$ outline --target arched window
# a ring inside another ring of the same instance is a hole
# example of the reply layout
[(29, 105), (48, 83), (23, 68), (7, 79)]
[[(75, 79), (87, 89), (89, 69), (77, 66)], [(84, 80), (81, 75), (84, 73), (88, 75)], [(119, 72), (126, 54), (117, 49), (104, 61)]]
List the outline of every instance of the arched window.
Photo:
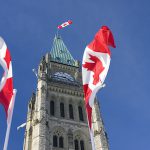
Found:
[(59, 136), (59, 148), (63, 148), (64, 146), (63, 139), (62, 135), (60, 138)]
[(80, 142), (80, 146), (81, 150), (84, 150), (84, 141), (82, 139)]
[(84, 121), (82, 108), (80, 105), (78, 108), (79, 113), (79, 117), (80, 121)]
[(70, 119), (74, 119), (73, 108), (73, 107), (70, 103), (69, 106), (69, 115)]
[(54, 135), (53, 138), (53, 147), (57, 147), (58, 146), (57, 142), (58, 143), (57, 141), (58, 139), (56, 135)]
[(79, 150), (79, 147), (78, 140), (75, 140), (74, 142), (75, 150)]
[(61, 117), (65, 117), (64, 108), (64, 103), (60, 103), (60, 115)]
[(53, 117), (54, 115), (54, 110), (55, 112), (54, 105), (54, 101), (51, 101), (50, 104), (50, 113)]

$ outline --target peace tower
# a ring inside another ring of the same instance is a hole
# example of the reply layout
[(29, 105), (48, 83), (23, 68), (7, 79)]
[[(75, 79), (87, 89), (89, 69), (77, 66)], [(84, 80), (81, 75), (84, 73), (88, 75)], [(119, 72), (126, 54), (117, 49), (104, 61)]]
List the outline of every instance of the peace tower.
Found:
[[(26, 126), (23, 149), (26, 150), (92, 150), (85, 108), (84, 103), (84, 98), (82, 86), (81, 66), (79, 61), (75, 60), (70, 53), (64, 43), (61, 37), (57, 35), (54, 38), (53, 44), (50, 52), (43, 56), (38, 67), (38, 71), (37, 75), (38, 79), (36, 92), (32, 94), (31, 98), (28, 105), (28, 109)], [(107, 135), (104, 129), (104, 127), (100, 113), (98, 100), (95, 100), (95, 104), (93, 110), (93, 114), (94, 141), (96, 146), (96, 150), (109, 150), (108, 146)]]

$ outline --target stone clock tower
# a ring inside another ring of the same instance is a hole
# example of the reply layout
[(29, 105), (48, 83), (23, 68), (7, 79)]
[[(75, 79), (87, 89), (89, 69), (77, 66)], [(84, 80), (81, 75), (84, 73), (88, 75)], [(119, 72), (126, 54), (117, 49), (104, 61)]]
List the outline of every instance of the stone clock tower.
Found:
[[(86, 114), (84, 105), (83, 92), (81, 78), (81, 70), (79, 62), (74, 59), (68, 50), (60, 36), (55, 36), (52, 48), (50, 52), (43, 56), (40, 62), (38, 69), (38, 78), (37, 89), (35, 93), (33, 93), (28, 105), (28, 110), (26, 127), (24, 140), (24, 144), (23, 149), (26, 150), (92, 150), (91, 145), (89, 132), (88, 127)], [(96, 101), (93, 109), (94, 137), (96, 148), (98, 150), (108, 150), (108, 144), (107, 139), (102, 120), (100, 114), (98, 102), (97, 104)]]

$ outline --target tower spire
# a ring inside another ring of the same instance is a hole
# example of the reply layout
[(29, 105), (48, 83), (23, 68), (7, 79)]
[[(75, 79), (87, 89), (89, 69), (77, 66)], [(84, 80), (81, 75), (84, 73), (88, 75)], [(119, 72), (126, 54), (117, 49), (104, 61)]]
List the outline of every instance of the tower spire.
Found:
[(51, 59), (52, 61), (64, 64), (78, 67), (77, 62), (72, 56), (68, 49), (64, 43), (63, 40), (60, 35), (56, 34), (54, 38), (52, 47), (50, 52), (51, 56)]

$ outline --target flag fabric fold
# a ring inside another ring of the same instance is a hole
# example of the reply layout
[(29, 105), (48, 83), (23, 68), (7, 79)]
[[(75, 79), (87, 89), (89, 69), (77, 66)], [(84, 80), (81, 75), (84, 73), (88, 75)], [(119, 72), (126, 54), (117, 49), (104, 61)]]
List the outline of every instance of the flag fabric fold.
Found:
[(109, 68), (111, 57), (111, 53), (109, 47), (110, 46), (114, 48), (116, 47), (115, 44), (112, 32), (110, 30), (107, 26), (102, 26), (101, 28), (96, 34), (93, 40), (90, 44), (86, 46), (83, 57), (82, 66), (82, 76), (83, 84), (84, 96), (86, 108), (87, 115), (90, 132), (91, 137), (92, 145), (93, 150), (95, 150), (93, 133), (92, 128), (92, 108), (94, 104), (94, 101), (96, 94), (100, 88), (102, 88), (105, 79)]
[(56, 28), (61, 29), (67, 26), (72, 24), (73, 22), (71, 20), (67, 20), (69, 21), (63, 23)]
[(3, 68), (4, 69), (4, 73), (2, 78), (0, 82), (0, 104), (2, 104), (4, 108), (6, 113), (7, 123), (7, 128), (5, 142), (4, 146), (4, 150), (8, 149), (7, 148), (8, 141), (10, 128), (11, 124), (12, 117), (14, 105), (16, 93), (17, 92), (16, 89), (13, 89), (13, 82), (12, 67), (11, 56), (6, 44), (2, 38), (0, 36), (0, 64)]

